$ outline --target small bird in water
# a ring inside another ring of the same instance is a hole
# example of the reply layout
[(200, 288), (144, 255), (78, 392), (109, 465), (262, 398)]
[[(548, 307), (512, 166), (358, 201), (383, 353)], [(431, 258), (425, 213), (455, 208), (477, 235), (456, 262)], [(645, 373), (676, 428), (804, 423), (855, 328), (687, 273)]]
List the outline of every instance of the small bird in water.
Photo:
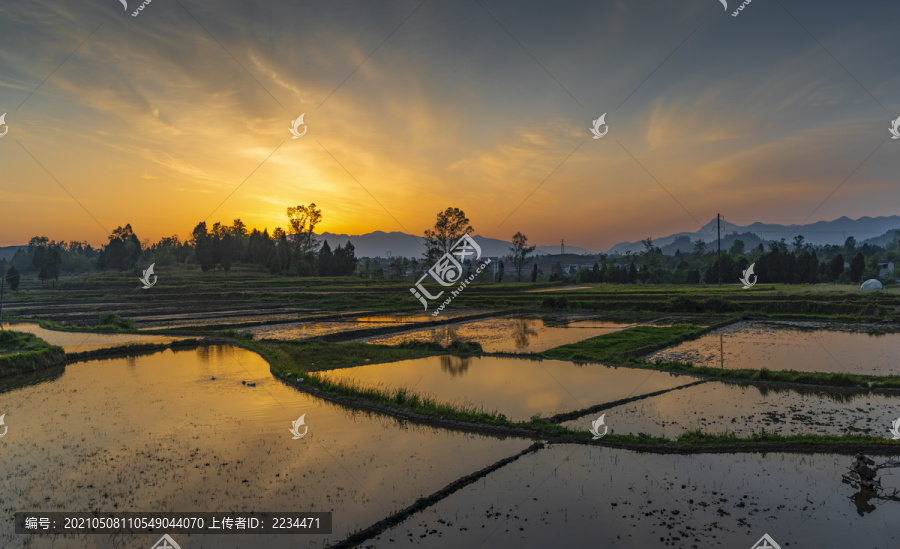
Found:
[(213, 375), (211, 378), (211, 380), (215, 380), (216, 379)]
[(255, 387), (256, 385), (256, 383), (248, 383), (247, 386), (250, 387)]
[(246, 385), (246, 383), (243, 379), (242, 381), (242, 385)]

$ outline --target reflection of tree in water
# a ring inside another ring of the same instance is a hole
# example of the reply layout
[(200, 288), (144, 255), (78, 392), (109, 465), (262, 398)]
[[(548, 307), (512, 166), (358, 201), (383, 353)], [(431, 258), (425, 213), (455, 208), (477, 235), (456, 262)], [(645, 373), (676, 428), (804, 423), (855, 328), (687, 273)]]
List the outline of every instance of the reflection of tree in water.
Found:
[(862, 516), (873, 511), (877, 508), (871, 500), (893, 501), (900, 502), (900, 497), (893, 495), (882, 495), (870, 488), (860, 487), (858, 492), (849, 497), (856, 507), (858, 515)]
[(517, 349), (526, 349), (529, 345), (529, 336), (533, 336), (537, 335), (537, 331), (531, 328), (531, 319), (516, 319), (516, 324), (514, 328), (514, 338)]
[(442, 371), (450, 374), (451, 377), (461, 376), (468, 370), (471, 364), (471, 357), (463, 357), (444, 355), (439, 357)]
[(457, 331), (453, 326), (446, 326), (432, 330), (432, 341), (439, 344), (444, 347), (448, 346), (454, 341), (458, 340), (459, 338)]
[[(900, 466), (900, 462), (891, 459), (873, 468), (869, 467), (876, 464), (873, 460), (859, 453), (848, 473), (842, 475), (842, 481), (859, 491), (849, 497), (856, 507), (859, 517), (874, 511), (876, 507), (872, 500), (892, 501), (900, 502), (897, 489), (890, 489), (890, 493), (881, 486), (881, 478), (876, 478), (877, 471), (886, 468), (895, 468)], [(889, 473), (887, 476), (894, 476)]]

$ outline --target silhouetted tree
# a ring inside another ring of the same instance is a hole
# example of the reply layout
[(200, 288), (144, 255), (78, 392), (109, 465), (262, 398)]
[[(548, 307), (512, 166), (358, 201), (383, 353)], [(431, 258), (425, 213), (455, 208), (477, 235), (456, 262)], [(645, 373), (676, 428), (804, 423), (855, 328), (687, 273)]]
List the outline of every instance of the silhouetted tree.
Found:
[(322, 221), (323, 216), (321, 210), (316, 207), (315, 203), (312, 203), (308, 206), (299, 205), (287, 208), (287, 215), (289, 222), (289, 234), (294, 236), (293, 242), (298, 256), (302, 256), (313, 253), (318, 247), (318, 242), (314, 232), (316, 225)]
[[(341, 276), (349, 276), (353, 275), (356, 269), (357, 259), (355, 255), (355, 248), (349, 240), (344, 247), (338, 246), (334, 253), (332, 270), (334, 275)], [(418, 265), (414, 258), (410, 263), (412, 265)]]
[(233, 236), (229, 233), (225, 233), (223, 237), (217, 240), (217, 245), (219, 250), (218, 257), (220, 266), (227, 272), (229, 271), (232, 265), (234, 251)]
[(458, 208), (449, 207), (442, 212), (438, 212), (434, 229), (425, 229), (425, 233), (427, 251), (425, 255), (427, 263), (432, 263), (450, 251), (451, 247), (464, 235), (474, 231), (463, 211)]
[(115, 229), (110, 236), (108, 244), (100, 251), (97, 263), (97, 267), (101, 269), (113, 269), (120, 270), (133, 269), (141, 258), (142, 252), (142, 248), (139, 240), (131, 228), (130, 224), (126, 224), (124, 228), (120, 226)]
[(849, 266), (849, 277), (852, 282), (857, 283), (861, 282), (862, 275), (865, 268), (865, 256), (859, 251), (854, 257)]
[(525, 265), (532, 260), (528, 257), (536, 248), (536, 246), (528, 246), (527, 238), (521, 231), (512, 236), (511, 257), (517, 276), (517, 282), (521, 282), (521, 273)]
[(333, 275), (333, 254), (327, 241), (324, 241), (319, 253), (318, 264), (318, 274), (321, 276), (329, 276)]
[(828, 272), (827, 274), (829, 281), (836, 281), (844, 271), (844, 259), (842, 254), (838, 253), (828, 264)]
[(14, 265), (10, 265), (6, 272), (5, 277), (6, 283), (8, 283), (11, 290), (15, 292), (18, 288), (20, 283), (20, 275), (18, 271)]
[(214, 268), (216, 262), (213, 237), (208, 234), (205, 222), (200, 222), (192, 232), (192, 240), (195, 250), (195, 257), (203, 273), (207, 272)]

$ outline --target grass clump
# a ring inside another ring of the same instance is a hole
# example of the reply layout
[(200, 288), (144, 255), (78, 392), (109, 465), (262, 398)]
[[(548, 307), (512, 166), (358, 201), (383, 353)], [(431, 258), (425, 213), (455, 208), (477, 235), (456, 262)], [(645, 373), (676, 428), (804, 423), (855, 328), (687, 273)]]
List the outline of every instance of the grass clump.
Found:
[(33, 334), (4, 330), (0, 334), (0, 376), (7, 376), (31, 372), (66, 364), (66, 356), (62, 348), (57, 346), (51, 346)]
[(134, 324), (133, 320), (120, 317), (116, 312), (105, 312), (100, 315), (99, 324), (96, 328), (100, 330), (115, 331), (134, 330)]

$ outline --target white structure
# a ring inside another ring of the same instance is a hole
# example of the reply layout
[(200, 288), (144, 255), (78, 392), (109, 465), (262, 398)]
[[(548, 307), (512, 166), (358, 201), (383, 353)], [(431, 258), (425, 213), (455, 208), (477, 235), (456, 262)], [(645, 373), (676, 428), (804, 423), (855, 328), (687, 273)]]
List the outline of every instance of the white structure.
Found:
[(884, 288), (881, 282), (875, 279), (869, 279), (860, 285), (860, 290), (866, 291), (869, 290), (880, 290)]

